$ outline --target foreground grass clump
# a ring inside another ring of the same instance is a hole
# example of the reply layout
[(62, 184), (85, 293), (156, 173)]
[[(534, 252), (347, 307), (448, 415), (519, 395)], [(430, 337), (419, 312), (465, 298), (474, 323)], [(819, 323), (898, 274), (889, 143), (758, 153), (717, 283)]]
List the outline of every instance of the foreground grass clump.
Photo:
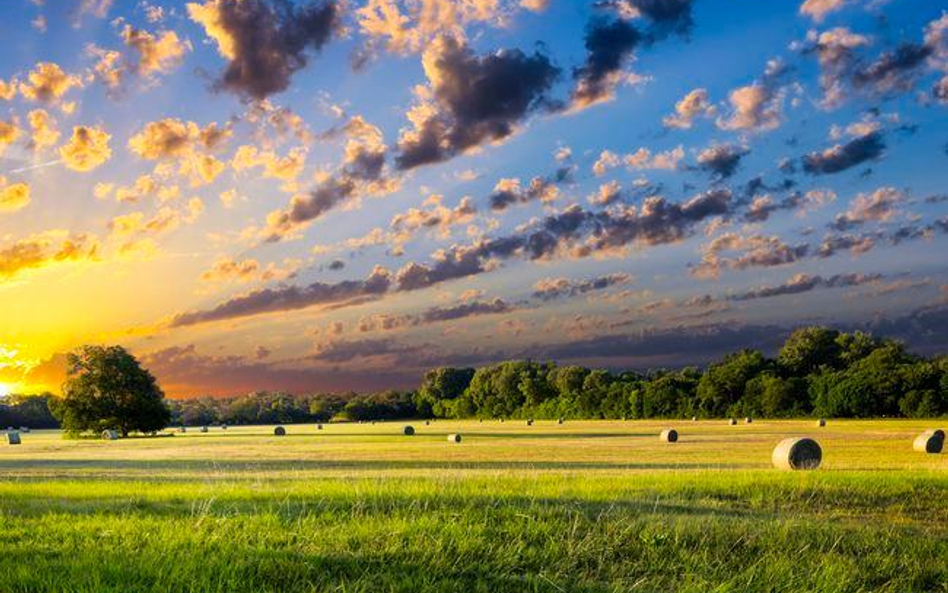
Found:
[[(751, 427), (688, 426), (674, 452), (656, 438), (658, 425), (592, 422), (577, 426), (511, 427), (457, 423), (423, 429), (407, 444), (399, 426), (296, 428), (278, 440), (270, 428), (232, 429), (226, 433), (111, 443), (66, 443), (45, 434), (0, 458), (0, 519), (0, 591), (511, 591), (939, 591), (948, 591), (948, 477), (943, 457), (913, 454), (909, 437), (916, 427), (898, 423), (851, 423), (819, 436), (826, 446), (828, 470), (797, 474), (768, 469), (768, 447), (788, 434), (812, 434), (814, 423), (756, 423)], [(461, 445), (446, 442), (446, 432), (464, 432)], [(874, 456), (886, 471), (863, 468)], [(692, 459), (701, 451), (706, 457), (702, 468)], [(733, 446), (719, 445), (726, 434)]]

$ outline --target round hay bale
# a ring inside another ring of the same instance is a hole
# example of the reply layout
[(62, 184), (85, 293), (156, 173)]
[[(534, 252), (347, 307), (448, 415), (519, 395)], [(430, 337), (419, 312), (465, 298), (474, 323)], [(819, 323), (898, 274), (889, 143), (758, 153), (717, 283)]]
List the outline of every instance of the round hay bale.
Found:
[(408, 425), (406, 425), (403, 430), (403, 434), (406, 436), (411, 436), (415, 434), (415, 430), (412, 426)]
[(751, 417), (746, 417), (744, 421), (746, 423), (744, 424), (749, 424), (753, 423), (753, 418)]
[(323, 430), (323, 425), (321, 424), (317, 424), (316, 428), (318, 429), (316, 430)]
[(200, 431), (202, 433), (207, 433), (209, 429), (208, 428), (207, 426), (201, 426)]
[(427, 426), (431, 425), (430, 424), (430, 421), (427, 421), (426, 419), (425, 424)]
[(697, 416), (693, 416), (691, 420), (693, 421), (691, 422), (696, 422), (698, 421), (698, 417)]
[(282, 426), (276, 426), (274, 429), (274, 435), (277, 436), (285, 436), (286, 434), (286, 429)]
[(117, 431), (113, 430), (103, 430), (101, 434), (102, 439), (107, 440), (118, 440), (118, 435)]
[(662, 430), (660, 435), (660, 439), (662, 442), (673, 443), (677, 442), (678, 438), (678, 434), (676, 430), (671, 428)]
[(942, 452), (944, 445), (944, 431), (937, 429), (930, 429), (925, 431), (914, 440), (913, 447), (915, 451), (932, 454), (938, 454)]
[(448, 442), (455, 443), (460, 443), (462, 439), (461, 435), (459, 434), (449, 434), (447, 437)]
[(565, 419), (561, 418), (558, 419), (558, 424), (561, 425), (563, 425), (565, 423)]
[(527, 419), (526, 424), (528, 426), (532, 426), (534, 421), (533, 421), (532, 417), (531, 419)]
[(186, 429), (187, 430), (185, 426), (180, 426), (179, 431), (181, 433), (186, 433)]
[(504, 422), (504, 418), (500, 418), (500, 423), (503, 423)]
[(734, 426), (738, 425), (737, 424), (737, 420), (734, 418), (730, 418), (729, 421), (729, 425)]
[(820, 418), (817, 422), (817, 426), (822, 428), (826, 426), (826, 421), (824, 418)]
[(6, 431), (6, 438), (8, 445), (20, 445), (21, 441), (20, 434), (15, 431)]
[(787, 438), (780, 442), (773, 451), (772, 462), (775, 468), (789, 470), (810, 470), (819, 468), (822, 458), (822, 450), (820, 446), (814, 439), (804, 438)]

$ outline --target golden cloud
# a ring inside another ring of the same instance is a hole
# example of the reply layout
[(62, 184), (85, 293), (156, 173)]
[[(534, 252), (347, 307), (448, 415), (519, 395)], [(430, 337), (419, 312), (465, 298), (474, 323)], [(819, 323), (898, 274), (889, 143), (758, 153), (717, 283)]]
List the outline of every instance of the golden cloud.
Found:
[(25, 183), (9, 183), (5, 177), (0, 176), (0, 213), (17, 211), (28, 205), (30, 201), (30, 187)]
[(103, 130), (97, 127), (85, 126), (75, 126), (69, 142), (60, 148), (60, 156), (68, 168), (84, 173), (93, 170), (109, 160), (112, 154), (109, 144), (111, 136)]

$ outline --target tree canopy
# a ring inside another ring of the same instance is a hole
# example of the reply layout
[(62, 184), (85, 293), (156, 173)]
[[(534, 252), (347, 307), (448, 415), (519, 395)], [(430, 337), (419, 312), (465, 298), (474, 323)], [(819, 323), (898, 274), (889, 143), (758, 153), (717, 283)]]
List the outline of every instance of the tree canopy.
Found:
[(85, 346), (67, 355), (67, 378), (63, 386), (63, 397), (54, 404), (53, 411), (61, 422), (62, 428), (72, 435), (89, 431), (118, 430), (124, 437), (133, 431), (145, 433), (163, 429), (171, 419), (170, 409), (165, 404), (164, 395), (153, 376), (141, 366), (136, 358), (120, 346)]

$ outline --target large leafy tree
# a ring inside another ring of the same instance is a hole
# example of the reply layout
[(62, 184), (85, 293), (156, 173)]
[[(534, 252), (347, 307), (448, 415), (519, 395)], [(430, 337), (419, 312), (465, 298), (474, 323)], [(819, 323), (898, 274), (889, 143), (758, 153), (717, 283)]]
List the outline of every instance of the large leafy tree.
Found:
[(88, 431), (96, 432), (108, 429), (118, 430), (125, 437), (132, 431), (149, 432), (164, 428), (172, 416), (164, 400), (164, 395), (153, 376), (141, 367), (137, 359), (120, 346), (85, 346), (67, 355), (67, 378), (63, 386), (63, 397), (56, 406), (56, 412), (64, 430), (73, 435)]

